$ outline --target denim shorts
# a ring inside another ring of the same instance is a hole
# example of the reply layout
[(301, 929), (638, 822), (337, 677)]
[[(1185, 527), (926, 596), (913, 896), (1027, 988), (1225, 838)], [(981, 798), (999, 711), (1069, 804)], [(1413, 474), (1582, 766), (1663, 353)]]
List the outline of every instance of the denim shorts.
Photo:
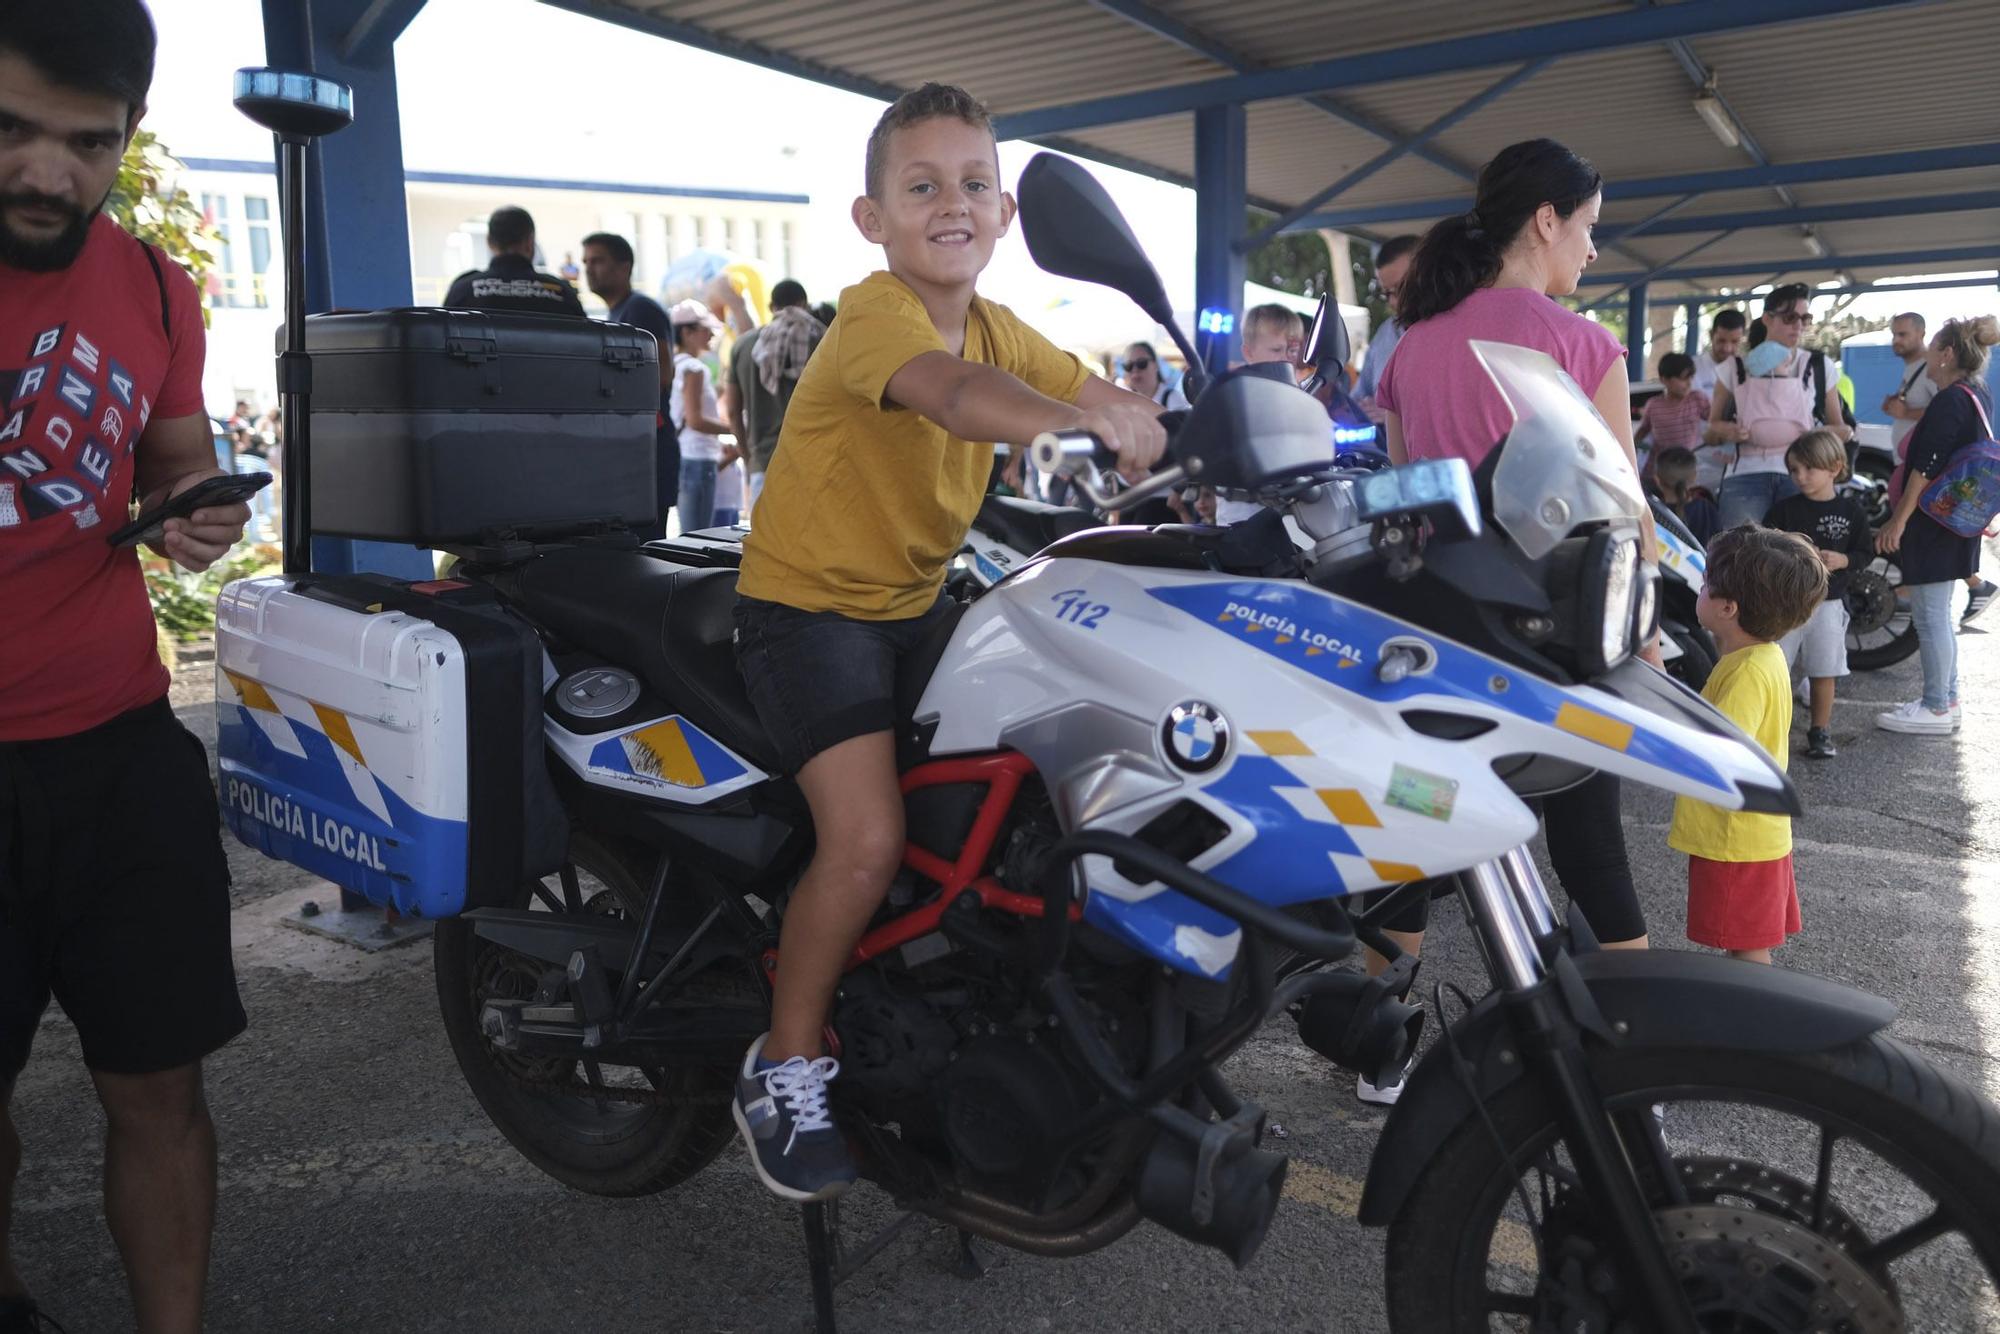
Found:
[(784, 772), (795, 773), (814, 756), (847, 739), (896, 728), (898, 665), (952, 611), (952, 601), (942, 594), (925, 612), (905, 620), (863, 621), (832, 612), (812, 612), (740, 595), (734, 610), (734, 643), (747, 692)]

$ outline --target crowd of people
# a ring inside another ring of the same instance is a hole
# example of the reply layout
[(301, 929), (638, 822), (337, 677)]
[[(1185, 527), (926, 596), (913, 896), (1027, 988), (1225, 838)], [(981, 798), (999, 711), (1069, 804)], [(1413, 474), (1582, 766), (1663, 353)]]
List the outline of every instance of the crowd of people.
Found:
[[(198, 1329), (215, 1199), (215, 1138), (202, 1091), (201, 1061), (246, 1027), (230, 957), (228, 876), (205, 754), (171, 712), (138, 563), (100, 539), (133, 500), (162, 500), (221, 472), (199, 392), (205, 339), (194, 284), (101, 211), (153, 77), (154, 30), (137, 0), (0, 8), (0, 343), (25, 369), (5, 371), (7, 440), (77, 442), (86, 466), (62, 492), (0, 484), (1, 566), (16, 632), (0, 638), (0, 1100), (3, 1109), (52, 996), (69, 1012), (108, 1119), (104, 1204), (143, 1330)], [(869, 138), (855, 224), (883, 252), (884, 268), (845, 290), (829, 324), (795, 281), (778, 284), (769, 323), (731, 331), (709, 299), (663, 306), (633, 289), (630, 240), (607, 232), (581, 238), (579, 274), (617, 320), (659, 341), (659, 512), (691, 531), (757, 511), (744, 543), (734, 641), (749, 700), (811, 811), (818, 843), (784, 915), (769, 1031), (744, 1052), (732, 1110), (759, 1179), (788, 1200), (830, 1199), (856, 1178), (826, 1096), (839, 1065), (823, 1048), (829, 1006), (854, 944), (882, 903), (906, 850), (894, 736), (896, 668), (944, 614), (939, 585), (993, 479), (993, 441), (1019, 449), (1049, 429), (1093, 432), (1137, 478), (1163, 456), (1161, 413), (1184, 405), (1150, 343), (1129, 345), (1116, 386), (976, 290), (1012, 212), (987, 111), (962, 89), (929, 83), (894, 102)], [(1989, 431), (1975, 388), (1998, 333), (1991, 318), (1949, 322), (1927, 341), (1909, 316), (1897, 350), (1924, 363), (1895, 396), (1903, 451), (1893, 515), (1873, 538), (1837, 489), (1851, 430), (1821, 355), (1804, 347), (1811, 293), (1795, 286), (1772, 290), (1755, 327), (1718, 317), (1706, 352), (1661, 366), (1669, 390), (1643, 416), (1657, 486), (1684, 512), (1711, 503), (1714, 539), (1698, 614), (1723, 652), (1705, 694), (1784, 766), (1790, 753), (1792, 670), (1810, 681), (1809, 753), (1832, 754), (1826, 733), (1840, 656), (1840, 579), (1872, 550), (1898, 553), (1922, 638), (1923, 695), (1877, 721), (1898, 732), (1950, 733), (1959, 717), (1951, 596), (1977, 572), (1981, 544), (1942, 523), (1925, 497)], [(1604, 184), (1590, 162), (1544, 138), (1506, 147), (1481, 170), (1473, 209), (1383, 247), (1376, 274), (1394, 313), (1369, 341), (1358, 386), (1396, 462), (1454, 455), (1477, 467), (1511, 427), (1508, 406), (1472, 360), (1473, 339), (1522, 344), (1550, 354), (1598, 408), (1617, 443), (1637, 465), (1624, 348), (1605, 328), (1560, 306), (1591, 261)], [(1761, 962), (1800, 925), (1787, 818), (1730, 812), (1682, 798), (1669, 840), (1688, 855), (1688, 936)], [(1608, 948), (1650, 945), (1627, 854), (1618, 780), (1601, 774), (1539, 803), (1557, 876)], [(490, 266), (453, 283), (452, 304), (576, 319), (584, 310), (568, 278), (535, 270), (533, 218), (511, 207), (489, 220)], [(238, 503), (168, 521), (157, 549), (187, 570), (204, 570), (239, 541), (251, 514)], [(40, 1319), (5, 1246), (20, 1140), (0, 1113), (0, 1331), (37, 1330)], [(1298, 363), (1305, 331), (1296, 312), (1277, 305), (1244, 313), (1245, 359)], [(232, 421), (243, 454), (277, 455), (276, 431)], [(1422, 947), (1425, 899), (1391, 933), (1411, 953)], [(1253, 502), (1209, 495), (1223, 524)], [(710, 355), (728, 332), (737, 335), (725, 370)], [(120, 812), (120, 837), (104, 838), (104, 811)], [(1397, 1080), (1360, 1094), (1393, 1102)]]

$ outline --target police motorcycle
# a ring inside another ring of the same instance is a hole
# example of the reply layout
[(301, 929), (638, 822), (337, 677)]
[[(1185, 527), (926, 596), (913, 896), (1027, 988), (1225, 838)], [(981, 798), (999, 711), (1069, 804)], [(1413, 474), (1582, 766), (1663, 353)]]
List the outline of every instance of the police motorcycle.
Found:
[[(1395, 1331), (1484, 1331), (1496, 1312), (1548, 1329), (1903, 1328), (1894, 1263), (1943, 1234), (1961, 1234), (1990, 1275), (2000, 1257), (2000, 1123), (1987, 1103), (1885, 1034), (1892, 1006), (1830, 982), (1705, 955), (1598, 951), (1579, 918), (1559, 919), (1524, 845), (1535, 825), (1524, 799), (1599, 770), (1736, 809), (1796, 811), (1786, 777), (1716, 711), (1631, 656), (1653, 621), (1654, 584), (1638, 558), (1638, 483), (1582, 394), (1541, 354), (1486, 343), (1478, 352), (1517, 425), (1476, 476), (1456, 460), (1357, 474), (1334, 465), (1322, 407), (1294, 386), (1245, 371), (1220, 378), (1173, 433), (1170, 462), (1119, 502), (1195, 480), (1278, 507), (1314, 539), (1294, 578), (1227, 569), (1212, 530), (1104, 528), (1068, 536), (952, 617), (909, 661), (898, 733), (909, 822), (903, 873), (853, 955), (830, 1022), (835, 1113), (869, 1179), (913, 1213), (1038, 1256), (1086, 1254), (1148, 1220), (1247, 1265), (1274, 1217), (1287, 1166), (1223, 1066), (1268, 1019), (1291, 1011), (1316, 1050), (1377, 1080), (1406, 1064), (1424, 1017), (1406, 1001), (1416, 967), (1378, 927), (1426, 877), (1453, 876), (1495, 983), (1418, 1061), (1377, 1145), (1359, 1216), (1387, 1230), (1387, 1301)], [(312, 406), (289, 432), (296, 527), (444, 546), (463, 558), (452, 580), (323, 575), (301, 568), (228, 586), (218, 605), (219, 775), (228, 825), (242, 840), (405, 912), (435, 917), (439, 1009), (463, 1077), (500, 1132), (551, 1177), (606, 1196), (657, 1193), (700, 1173), (729, 1143), (731, 1071), (766, 1021), (780, 923), (813, 835), (739, 684), (729, 640), (735, 571), (637, 545), (622, 529), (649, 509), (653, 347), (610, 327), (420, 309), (291, 319), (289, 354), (309, 357)], [(1074, 163), (1043, 155), (1021, 177), (1021, 213), (1034, 258), (1053, 273), (1112, 285), (1164, 316), (1161, 284), (1106, 194)], [(1784, 1114), (1817, 1137), (1817, 1179), (1667, 1133), (1690, 1102), (1723, 1108), (1685, 1124), (1725, 1140), (1739, 1108)], [(1873, 1231), (1833, 1164), (1863, 1152), (1933, 1206), (1908, 1225)], [(1112, 509), (1087, 436), (1037, 440), (1037, 466), (1070, 472), (1098, 509)], [(828, 1209), (808, 1206), (805, 1229), (821, 1328), (832, 1328)], [(1394, 961), (1382, 979), (1276, 960), (1341, 961), (1360, 940)], [(287, 405), (302, 410), (306, 373), (287, 364)]]
[(1658, 544), (1660, 585), (1659, 602), (1660, 648), (1668, 673), (1697, 692), (1705, 685), (1719, 655), (1711, 634), (1700, 625), (1695, 608), (1705, 577), (1705, 548), (1683, 521), (1660, 498), (1648, 496)]

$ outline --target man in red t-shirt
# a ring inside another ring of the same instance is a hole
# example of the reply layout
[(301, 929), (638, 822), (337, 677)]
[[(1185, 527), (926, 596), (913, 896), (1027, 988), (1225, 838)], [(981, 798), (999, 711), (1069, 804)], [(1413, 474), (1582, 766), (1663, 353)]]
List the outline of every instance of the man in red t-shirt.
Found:
[[(206, 753), (173, 716), (137, 552), (108, 544), (135, 498), (154, 505), (218, 472), (200, 392), (204, 339), (198, 292), (181, 271), (100, 213), (143, 107), (153, 68), (154, 31), (140, 0), (65, 0), (60, 4), (0, 5), (0, 1334), (42, 1328), (6, 1235), (22, 1148), (6, 1108), (51, 995), (69, 1014), (107, 1116), (105, 1206), (142, 1332), (199, 1330), (215, 1195), (215, 1138), (201, 1090), (200, 1061), (245, 1027), (230, 956), (228, 878)], [(157, 550), (189, 570), (204, 570), (240, 539), (248, 508), (238, 503), (170, 521)]]

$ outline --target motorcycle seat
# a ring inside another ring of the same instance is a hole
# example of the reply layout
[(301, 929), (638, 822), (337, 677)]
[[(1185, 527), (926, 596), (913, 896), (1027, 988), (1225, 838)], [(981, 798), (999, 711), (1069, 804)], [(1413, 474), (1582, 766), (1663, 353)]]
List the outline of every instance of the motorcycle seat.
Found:
[(731, 568), (689, 568), (637, 551), (573, 547), (545, 553), (497, 583), (522, 614), (566, 643), (633, 672), (689, 720), (738, 753), (769, 769), (774, 765), (774, 749), (746, 693), (735, 660), (732, 640), (737, 571)]
[[(732, 630), (738, 570), (681, 566), (643, 551), (574, 547), (546, 553), (494, 583), (527, 619), (569, 644), (636, 673), (648, 686), (714, 738), (767, 770), (778, 772), (777, 752), (749, 699), (735, 659)], [(963, 606), (953, 603), (951, 613), (899, 663), (896, 704), (899, 740), (909, 741), (909, 720), (950, 641)]]
[(1083, 510), (1012, 497), (989, 495), (984, 500), (973, 525), (976, 535), (982, 534), (1004, 543), (1025, 555), (1032, 555), (1061, 539), (1086, 529), (1101, 526), (1102, 521)]

